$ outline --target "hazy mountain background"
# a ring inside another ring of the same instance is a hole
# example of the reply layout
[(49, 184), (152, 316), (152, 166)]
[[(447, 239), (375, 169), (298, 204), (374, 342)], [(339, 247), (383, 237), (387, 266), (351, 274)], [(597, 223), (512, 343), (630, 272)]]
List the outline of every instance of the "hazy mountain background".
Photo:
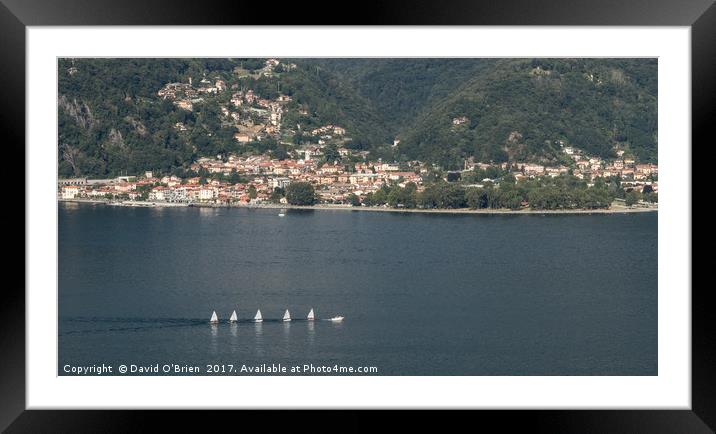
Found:
[[(332, 123), (346, 128), (352, 148), (370, 150), (375, 155), (399, 160), (420, 159), (438, 163), (448, 168), (460, 167), (464, 158), (471, 157), (484, 161), (523, 161), (558, 162), (562, 157), (559, 144), (572, 145), (601, 157), (611, 157), (616, 145), (642, 161), (657, 161), (657, 59), (344, 59), (284, 59), (297, 65), (291, 71), (280, 69), (270, 78), (257, 74), (266, 59), (60, 59), (58, 63), (58, 116), (59, 120), (58, 159), (60, 176), (111, 176), (122, 173), (137, 173), (149, 169), (167, 171), (186, 166), (200, 156), (230, 153), (272, 152), (282, 156), (304, 142), (300, 134), (244, 145), (231, 139), (236, 128), (221, 120), (221, 106), (227, 106), (233, 91), (251, 89), (262, 98), (272, 99), (283, 93), (292, 97), (282, 120), (283, 131), (290, 131), (300, 124), (303, 130)], [(187, 82), (190, 76), (196, 84), (202, 77), (225, 80), (229, 89), (186, 111), (159, 97), (156, 92), (169, 82)], [(189, 126), (185, 133), (173, 128), (177, 121)], [(452, 119), (466, 117), (465, 123), (454, 125)], [(391, 146), (395, 137), (401, 141), (397, 147)]]

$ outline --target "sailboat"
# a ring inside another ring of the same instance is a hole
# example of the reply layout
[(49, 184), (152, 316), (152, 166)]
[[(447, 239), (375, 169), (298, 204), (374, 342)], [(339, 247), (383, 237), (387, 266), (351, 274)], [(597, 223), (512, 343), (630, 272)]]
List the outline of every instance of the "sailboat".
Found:
[(315, 320), (314, 310), (311, 307), (311, 309), (307, 316), (307, 320), (311, 321)]
[(287, 308), (283, 317), (283, 321), (291, 321), (290, 313), (289, 312)]
[(219, 321), (218, 317), (215, 311), (213, 311), (212, 314), (210, 321), (211, 324), (217, 324)]
[(258, 309), (256, 314), (254, 318), (254, 322), (261, 322), (263, 321), (260, 309)]
[(230, 318), (230, 322), (236, 322), (237, 320), (237, 315), (235, 310), (234, 310)]

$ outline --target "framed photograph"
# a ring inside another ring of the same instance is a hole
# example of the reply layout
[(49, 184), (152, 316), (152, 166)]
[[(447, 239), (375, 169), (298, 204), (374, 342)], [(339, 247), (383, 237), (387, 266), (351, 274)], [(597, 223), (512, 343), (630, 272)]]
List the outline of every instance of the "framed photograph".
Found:
[[(509, 425), (555, 431), (713, 432), (713, 342), (705, 293), (691, 284), (692, 141), (707, 133), (712, 110), (715, 8), (709, 2), (663, 3), (648, 11), (623, 5), (554, 4), (536, 11), (518, 2), (498, 12), (480, 5), (428, 5), (417, 9), (395, 2), (319, 25), (257, 25), (276, 13), (256, 5), (212, 5), (206, 10), (180, 3), (2, 2), (2, 24), (6, 145), (25, 190), (23, 213), (8, 208), (9, 228), (23, 226), (24, 273), (7, 294), (3, 309), (2, 427), (10, 432), (138, 430), (144, 418), (130, 410), (198, 409), (203, 410), (324, 409), (353, 411), (332, 414), (367, 429), (367, 409), (468, 409), (504, 423), (504, 410), (516, 412)], [(293, 5), (298, 23), (319, 24), (310, 12)], [(13, 254), (9, 269), (20, 268), (20, 254)], [(183, 426), (188, 416), (170, 417)]]

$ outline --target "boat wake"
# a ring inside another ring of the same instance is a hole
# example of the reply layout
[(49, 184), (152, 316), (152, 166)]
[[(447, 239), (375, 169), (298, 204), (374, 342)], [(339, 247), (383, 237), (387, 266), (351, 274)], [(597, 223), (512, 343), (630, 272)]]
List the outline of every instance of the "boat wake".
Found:
[[(61, 318), (58, 336), (71, 335), (114, 332), (138, 332), (156, 329), (207, 326), (207, 320), (198, 318), (133, 318), (81, 317), (73, 317), (69, 318)], [(214, 323), (208, 323), (213, 327), (218, 327), (263, 324), (289, 324), (284, 318), (262, 318), (261, 323), (253, 319), (239, 319), (233, 320), (220, 320)], [(336, 322), (329, 319), (320, 319), (292, 318), (289, 322), (310, 323), (321, 321)]]

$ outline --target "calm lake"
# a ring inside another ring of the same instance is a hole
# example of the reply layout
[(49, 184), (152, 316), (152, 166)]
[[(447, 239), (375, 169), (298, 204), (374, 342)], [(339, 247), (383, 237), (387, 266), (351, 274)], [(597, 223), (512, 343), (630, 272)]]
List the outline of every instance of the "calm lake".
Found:
[[(254, 366), (264, 364), (377, 367), (376, 375), (657, 375), (657, 213), (598, 215), (449, 215), (309, 210), (288, 210), (284, 218), (271, 209), (135, 208), (59, 203), (59, 376), (65, 365), (118, 364), (165, 364)], [(259, 325), (250, 322), (259, 307), (266, 321)], [(285, 323), (279, 321), (287, 307), (296, 321)], [(214, 309), (222, 322), (216, 327), (207, 323)], [(309, 309), (314, 308), (319, 321), (303, 321)], [(343, 324), (321, 320), (338, 314), (345, 316)], [(238, 324), (226, 323), (233, 310), (239, 315)]]

